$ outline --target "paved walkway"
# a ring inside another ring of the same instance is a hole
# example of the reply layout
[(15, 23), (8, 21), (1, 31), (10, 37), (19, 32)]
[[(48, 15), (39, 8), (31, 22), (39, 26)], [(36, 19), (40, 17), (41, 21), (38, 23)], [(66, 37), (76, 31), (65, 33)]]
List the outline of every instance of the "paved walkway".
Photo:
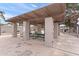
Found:
[(56, 40), (58, 41), (54, 43), (54, 47), (52, 48), (44, 46), (44, 42), (40, 40), (34, 40), (32, 39), (28, 40), (24, 40), (24, 39), (20, 37), (14, 38), (10, 35), (4, 35), (0, 36), (0, 55), (3, 56), (75, 56), (79, 55), (79, 38), (77, 38), (74, 36), (73, 36), (66, 34), (61, 33), (61, 36), (57, 39)]

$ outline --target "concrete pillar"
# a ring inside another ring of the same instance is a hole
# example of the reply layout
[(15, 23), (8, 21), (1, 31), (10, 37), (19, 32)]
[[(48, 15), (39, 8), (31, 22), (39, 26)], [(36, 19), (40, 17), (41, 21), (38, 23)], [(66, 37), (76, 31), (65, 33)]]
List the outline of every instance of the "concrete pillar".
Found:
[(60, 36), (60, 25), (58, 23), (58, 36)]
[(37, 26), (35, 24), (34, 26), (34, 31), (37, 32), (38, 32)]
[(54, 34), (53, 36), (54, 32), (54, 27), (53, 23), (54, 19), (51, 17), (47, 17), (49, 18), (45, 18), (45, 45), (49, 47), (52, 47), (53, 45), (54, 37), (53, 39)]
[(79, 27), (77, 25), (77, 37), (79, 37)]
[(23, 38), (27, 40), (29, 40), (29, 35), (30, 29), (29, 31), (30, 27), (29, 21), (24, 21), (23, 24)]
[(17, 23), (13, 23), (13, 30), (14, 28), (13, 33), (13, 37), (17, 37)]
[(58, 37), (58, 31), (59, 31), (58, 27), (58, 23), (54, 23), (54, 38), (57, 39)]
[(42, 25), (41, 24), (37, 24), (37, 29), (38, 33), (41, 33), (41, 27)]
[(1, 23), (0, 25), (0, 36), (1, 34)]
[(23, 22), (19, 23), (19, 32), (21, 37), (23, 37)]

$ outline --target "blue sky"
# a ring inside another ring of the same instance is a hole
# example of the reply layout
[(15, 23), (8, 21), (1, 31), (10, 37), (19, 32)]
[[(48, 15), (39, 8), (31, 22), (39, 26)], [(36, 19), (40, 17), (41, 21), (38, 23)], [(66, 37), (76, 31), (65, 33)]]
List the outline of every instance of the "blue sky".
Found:
[[(30, 12), (30, 11), (38, 9), (48, 5), (47, 3), (0, 3), (0, 10), (4, 11), (5, 20), (6, 19), (13, 17), (24, 13)], [(1, 21), (3, 23), (4, 23), (2, 19)]]

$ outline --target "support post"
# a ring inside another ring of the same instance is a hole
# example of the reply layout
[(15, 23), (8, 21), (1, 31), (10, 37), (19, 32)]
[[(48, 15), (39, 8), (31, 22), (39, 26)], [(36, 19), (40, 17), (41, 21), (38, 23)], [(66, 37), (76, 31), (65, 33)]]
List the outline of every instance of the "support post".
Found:
[(0, 36), (1, 34), (1, 23), (0, 25)]
[(13, 23), (13, 30), (14, 28), (13, 33), (13, 37), (17, 37), (17, 23)]
[(41, 33), (41, 27), (42, 25), (41, 24), (37, 24), (37, 29), (38, 33)]
[(28, 19), (27, 21), (23, 21), (23, 38), (27, 40), (29, 40), (29, 33), (30, 25)]
[(53, 25), (54, 19), (51, 17), (47, 17), (49, 18), (45, 18), (45, 45), (49, 47), (52, 47), (53, 45), (54, 40), (53, 35), (54, 37), (53, 33), (54, 35), (54, 23)]
[(60, 36), (60, 25), (58, 23), (58, 36)]
[(58, 37), (58, 31), (59, 31), (58, 27), (58, 23), (54, 23), (54, 38), (57, 39)]
[(77, 25), (77, 37), (79, 37), (79, 27)]

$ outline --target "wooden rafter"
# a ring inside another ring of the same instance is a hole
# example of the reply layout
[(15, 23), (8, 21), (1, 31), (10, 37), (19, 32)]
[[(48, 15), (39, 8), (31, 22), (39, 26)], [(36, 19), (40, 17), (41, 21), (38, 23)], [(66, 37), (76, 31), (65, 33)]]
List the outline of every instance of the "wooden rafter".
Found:
[(15, 21), (21, 20), (24, 21), (24, 20), (28, 20), (32, 22), (40, 23), (43, 22), (45, 17), (54, 17), (56, 19), (53, 21), (62, 21), (65, 13), (64, 14), (65, 10), (65, 4), (64, 3), (62, 4), (63, 3), (60, 3), (56, 4), (51, 4), (47, 6), (40, 9), (36, 10), (26, 13), (23, 14), (9, 19)]

